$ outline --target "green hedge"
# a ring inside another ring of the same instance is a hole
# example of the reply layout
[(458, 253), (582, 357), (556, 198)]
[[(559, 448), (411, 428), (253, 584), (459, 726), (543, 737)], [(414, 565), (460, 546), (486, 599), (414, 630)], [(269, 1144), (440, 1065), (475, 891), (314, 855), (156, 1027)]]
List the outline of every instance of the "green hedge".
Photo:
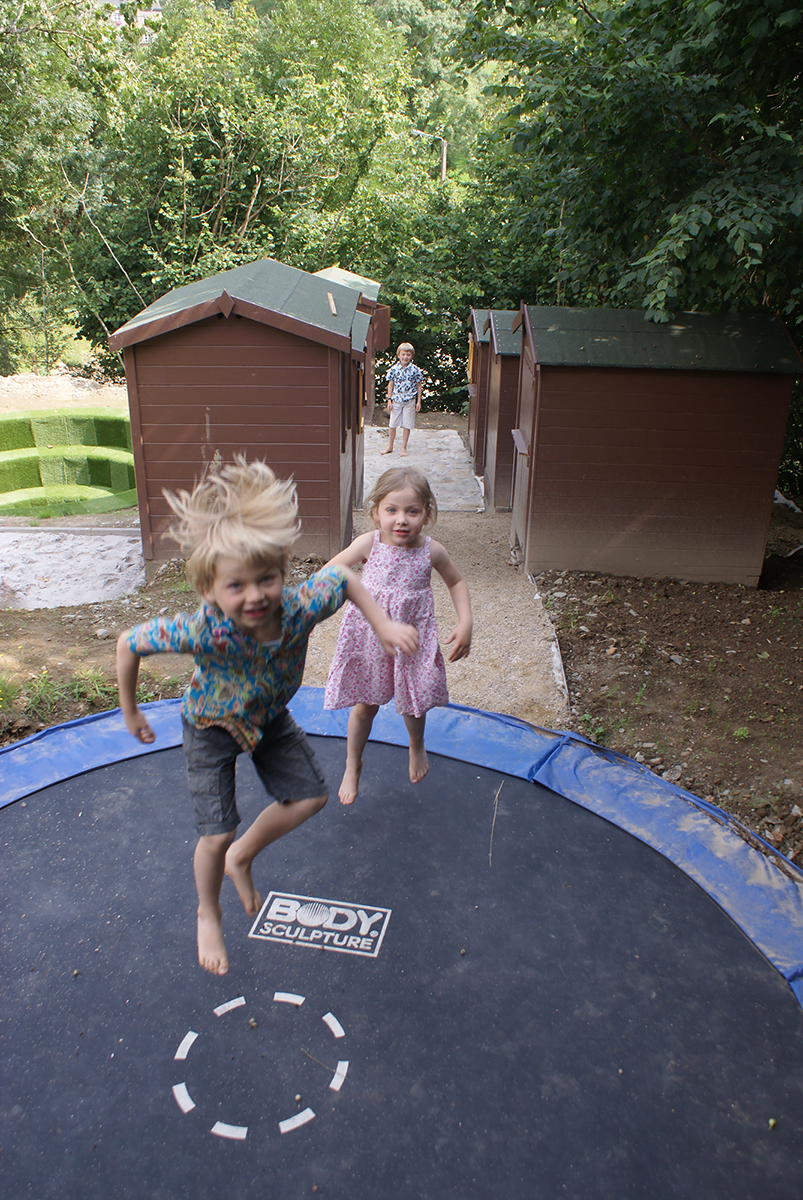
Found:
[(0, 515), (30, 514), (65, 515), (70, 513), (110, 511), (136, 504), (135, 480), (129, 419), (127, 414), (115, 410), (87, 409), (68, 412), (27, 412), (0, 416)]
[(0, 414), (0, 453), (23, 448), (54, 448), (58, 446), (104, 446), (131, 451), (132, 447), (129, 418), (127, 413), (115, 409), (70, 409), (62, 414), (59, 410), (22, 412), (11, 414)]

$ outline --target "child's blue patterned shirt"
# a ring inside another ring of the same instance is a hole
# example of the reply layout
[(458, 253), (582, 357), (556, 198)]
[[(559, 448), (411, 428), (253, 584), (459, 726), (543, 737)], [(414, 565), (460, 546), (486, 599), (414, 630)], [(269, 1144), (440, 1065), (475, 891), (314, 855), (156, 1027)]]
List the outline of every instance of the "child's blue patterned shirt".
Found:
[(182, 701), (182, 715), (195, 727), (219, 726), (230, 732), (244, 749), (251, 752), (261, 739), (263, 727), (284, 709), (301, 684), (309, 637), (315, 625), (337, 611), (346, 601), (347, 576), (341, 566), (328, 566), (297, 586), (284, 588), (282, 602), (282, 633), (280, 643), (269, 645), (258, 642), (222, 614), (216, 606), (205, 604), (194, 614), (179, 614), (171, 619), (156, 618), (132, 629), (127, 640), (128, 649), (141, 656), (167, 652), (193, 654), (196, 666)]
[(418, 385), (423, 379), (423, 372), (413, 362), (404, 365), (397, 363), (388, 370), (386, 377), (388, 383), (393, 382), (394, 387), (391, 399), (393, 403), (406, 403), (417, 398)]

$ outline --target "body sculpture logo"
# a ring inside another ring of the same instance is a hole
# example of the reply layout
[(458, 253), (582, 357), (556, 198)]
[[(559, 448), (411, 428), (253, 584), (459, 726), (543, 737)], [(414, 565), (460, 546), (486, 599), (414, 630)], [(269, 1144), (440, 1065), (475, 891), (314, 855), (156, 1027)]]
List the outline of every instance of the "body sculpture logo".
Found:
[(276, 892), (270, 892), (249, 934), (253, 938), (371, 957), (377, 957), (391, 914), (390, 909)]

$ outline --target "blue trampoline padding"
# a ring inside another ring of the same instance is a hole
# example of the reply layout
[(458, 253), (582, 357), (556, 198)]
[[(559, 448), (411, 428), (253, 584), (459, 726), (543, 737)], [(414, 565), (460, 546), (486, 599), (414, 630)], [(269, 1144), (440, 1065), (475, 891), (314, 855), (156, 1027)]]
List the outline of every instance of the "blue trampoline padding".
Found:
[[(427, 747), (434, 753), (510, 774), (542, 785), (616, 825), (662, 854), (696, 882), (731, 918), (786, 979), (803, 1007), (803, 874), (792, 863), (720, 809), (663, 780), (623, 754), (600, 747), (575, 734), (538, 729), (517, 719), (451, 704), (427, 714)], [(127, 733), (120, 709), (54, 727), (0, 750), (0, 807), (83, 772), (182, 744), (180, 700), (165, 700), (142, 706), (157, 736), (155, 744), (143, 746)], [(303, 687), (290, 704), (295, 719), (309, 734), (346, 738), (348, 710), (323, 710), (323, 689)], [(407, 746), (407, 733), (402, 720), (389, 704), (381, 708), (373, 725), (372, 740)]]

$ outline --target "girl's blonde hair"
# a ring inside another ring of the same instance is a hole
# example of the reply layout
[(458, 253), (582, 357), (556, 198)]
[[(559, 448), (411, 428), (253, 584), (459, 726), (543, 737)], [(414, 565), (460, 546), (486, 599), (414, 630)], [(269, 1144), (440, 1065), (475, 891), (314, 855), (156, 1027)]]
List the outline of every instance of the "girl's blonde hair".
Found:
[(388, 494), (408, 487), (413, 490), (425, 510), (429, 524), (435, 525), (438, 513), (437, 501), (423, 472), (413, 466), (390, 468), (379, 478), (365, 502), (365, 509), (371, 520), (375, 522), (377, 509)]
[(188, 580), (201, 593), (213, 586), (218, 558), (229, 556), (240, 559), (248, 566), (259, 564), (278, 566), (285, 576), (290, 560), (293, 546), (301, 530), (295, 484), (289, 480), (279, 480), (271, 468), (262, 461), (248, 463), (244, 455), (235, 455), (233, 463), (216, 467), (196, 484), (191, 492), (163, 493), (177, 519), (170, 528), (171, 535), (177, 540), (186, 559), (185, 569)]

